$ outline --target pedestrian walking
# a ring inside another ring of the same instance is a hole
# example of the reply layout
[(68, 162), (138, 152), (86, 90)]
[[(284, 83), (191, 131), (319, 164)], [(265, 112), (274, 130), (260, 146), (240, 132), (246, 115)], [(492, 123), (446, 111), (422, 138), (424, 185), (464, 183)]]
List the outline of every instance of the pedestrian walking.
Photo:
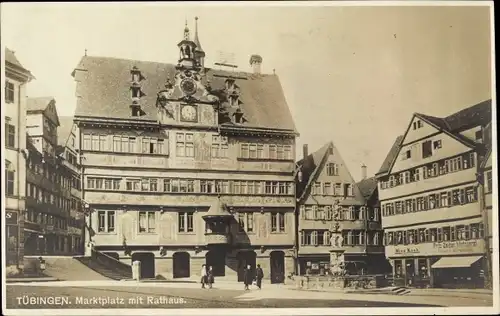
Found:
[(205, 288), (205, 285), (207, 281), (207, 273), (206, 266), (204, 263), (202, 266), (200, 276), (201, 274), (201, 280), (202, 288)]
[(260, 265), (260, 264), (257, 265), (256, 274), (256, 284), (259, 289), (261, 289), (262, 285), (262, 280), (264, 276), (263, 270), (262, 269)]
[(253, 284), (252, 283), (253, 277), (250, 264), (249, 266), (248, 264), (244, 270), (244, 276), (243, 274), (244, 280), (245, 290), (249, 290), (249, 285)]
[(212, 288), (212, 284), (214, 283), (214, 275), (213, 271), (212, 266), (210, 266), (208, 267), (207, 278), (207, 282), (210, 289)]

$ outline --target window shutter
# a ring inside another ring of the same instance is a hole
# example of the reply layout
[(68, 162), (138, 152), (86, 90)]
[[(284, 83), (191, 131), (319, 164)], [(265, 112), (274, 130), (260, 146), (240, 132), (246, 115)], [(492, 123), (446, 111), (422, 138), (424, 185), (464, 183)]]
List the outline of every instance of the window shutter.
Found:
[(305, 245), (305, 235), (303, 231), (300, 231), (299, 233), (300, 237), (301, 245)]
[(306, 217), (306, 209), (304, 205), (301, 205), (300, 207), (300, 211), (301, 219), (305, 219)]
[(325, 231), (324, 235), (323, 236), (323, 245), (328, 245), (329, 243), (330, 237), (330, 233), (329, 231)]

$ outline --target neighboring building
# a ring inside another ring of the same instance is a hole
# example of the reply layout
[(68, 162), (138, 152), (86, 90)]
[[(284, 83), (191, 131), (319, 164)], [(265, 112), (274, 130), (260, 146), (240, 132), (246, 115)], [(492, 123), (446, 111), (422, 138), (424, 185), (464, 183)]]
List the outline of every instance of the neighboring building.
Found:
[(363, 182), (363, 187), (366, 191), (368, 200), (366, 200), (350, 173), (339, 152), (331, 141), (317, 151), (309, 155), (306, 144), (304, 148), (304, 158), (296, 163), (300, 169), (297, 183), (298, 235), (298, 274), (321, 274), (335, 272), (342, 268), (350, 274), (359, 274), (376, 273), (376, 267), (380, 258), (385, 261), (383, 257), (382, 234), (380, 223), (380, 215), (373, 188), (367, 188), (368, 184)]
[(77, 126), (74, 122), (72, 115), (59, 117), (60, 125), (58, 129), (58, 146), (56, 151), (60, 158), (65, 174), (71, 181), (70, 192), (71, 197), (70, 208), (70, 217), (68, 223), (68, 233), (70, 248), (74, 254), (84, 254), (84, 233), (85, 221), (82, 203), (81, 180), (81, 172), (78, 160), (78, 136), (79, 134)]
[(24, 247), (22, 241), (24, 237), (23, 234), (25, 202), (25, 190), (26, 172), (25, 168), (26, 148), (26, 85), (30, 80), (34, 78), (30, 72), (22, 66), (16, 57), (13, 51), (5, 48), (5, 84), (3, 108), (2, 112), (4, 116), (5, 132), (4, 144), (5, 174), (5, 181), (4, 185), (5, 195), (5, 211), (4, 218), (5, 222), (6, 258), (6, 263), (8, 267), (14, 265), (20, 268), (23, 268)]
[(486, 248), (490, 249), (487, 257), (488, 261), (484, 266), (485, 270), (488, 274), (487, 277), (492, 278), (492, 270), (493, 264), (492, 260), (493, 246), (493, 224), (494, 226), (492, 211), (493, 213), (493, 194), (494, 190), (492, 160), (492, 153), (493, 149), (491, 123), (490, 123), (485, 127), (484, 138), (484, 143), (486, 147), (486, 154), (480, 166), (480, 172), (482, 176), (481, 186), (483, 190), (483, 223), (487, 223), (487, 227), (484, 228), (487, 233), (485, 236)]
[(56, 255), (75, 254), (82, 251), (82, 220), (80, 220), (80, 231), (76, 233), (70, 229), (70, 225), (75, 225), (75, 219), (70, 210), (75, 212), (79, 194), (74, 192), (74, 187), (78, 182), (73, 179), (78, 176), (78, 170), (59, 155), (61, 151), (58, 139), (58, 128), (61, 124), (57, 112), (55, 100), (51, 97), (43, 97), (41, 98), (29, 98), (27, 104), (27, 125), (28, 137), (27, 146), (29, 154), (26, 163), (27, 168), (26, 177), (26, 211), (24, 233), (25, 255)]
[(84, 56), (73, 73), (77, 86), (77, 107), (75, 117), (80, 133), (79, 150), (84, 181), (83, 198), (91, 214), (87, 218), (88, 232), (86, 236), (87, 256), (95, 249), (130, 265), (134, 259), (141, 261), (142, 275), (147, 278), (161, 274), (169, 278), (199, 276), (202, 264), (212, 265), (216, 276), (227, 276), (232, 279), (241, 278), (244, 266), (260, 264), (273, 282), (283, 282), (286, 274), (293, 272), (295, 248), (294, 232), (295, 224), (294, 154), (296, 131), (277, 75), (260, 74), (261, 56), (253, 55), (250, 61), (255, 73), (216, 70), (204, 66), (203, 55), (197, 33), (193, 42), (187, 25), (179, 45), (180, 56), (177, 65), (124, 59)]
[(435, 286), (453, 286), (462, 285), (480, 286), (481, 281), (480, 274), (485, 248), (482, 209), (478, 200), (478, 188), (477, 175), (485, 153), (485, 147), (483, 143), (484, 128), (491, 122), (491, 99), (467, 108), (444, 118), (434, 117), (418, 113), (414, 114), (404, 135), (397, 138), (377, 176), (379, 183), (379, 195), (383, 217), (382, 223), (385, 233), (385, 252), (391, 263), (396, 282), (409, 284), (417, 284)]

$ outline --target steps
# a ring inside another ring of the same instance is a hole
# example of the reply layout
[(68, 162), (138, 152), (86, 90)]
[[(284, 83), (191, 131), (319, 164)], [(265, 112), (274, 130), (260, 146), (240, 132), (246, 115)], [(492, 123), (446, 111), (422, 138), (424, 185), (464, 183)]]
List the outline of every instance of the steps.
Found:
[(132, 273), (126, 273), (122, 271), (118, 271), (97, 262), (97, 261), (93, 260), (89, 257), (77, 257), (75, 259), (92, 270), (105, 277), (105, 278), (115, 280), (132, 279)]
[(405, 287), (396, 287), (391, 289), (391, 293), (395, 295), (406, 295), (412, 292), (411, 291), (411, 290)]

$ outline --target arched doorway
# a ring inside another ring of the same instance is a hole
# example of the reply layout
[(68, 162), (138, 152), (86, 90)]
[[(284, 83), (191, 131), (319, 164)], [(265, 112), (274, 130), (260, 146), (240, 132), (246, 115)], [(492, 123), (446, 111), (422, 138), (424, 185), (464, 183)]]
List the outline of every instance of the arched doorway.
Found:
[(253, 251), (241, 251), (237, 253), (238, 269), (237, 271), (238, 275), (238, 282), (243, 282), (244, 270), (247, 265), (251, 265), (252, 272), (254, 272), (256, 267), (256, 253)]
[(226, 253), (224, 249), (220, 248), (216, 248), (207, 252), (206, 257), (206, 265), (207, 267), (211, 266), (213, 270), (214, 276), (225, 276), (225, 265)]
[(270, 255), (271, 277), (271, 283), (284, 283), (285, 277), (285, 256), (283, 251), (273, 251)]
[(190, 257), (189, 253), (185, 252), (176, 252), (173, 256), (173, 278), (185, 278), (190, 277)]
[(119, 254), (116, 252), (104, 252), (104, 254), (110, 257), (111, 257), (116, 260), (119, 260)]
[(140, 261), (141, 263), (141, 267), (140, 271), (141, 275), (141, 278), (155, 278), (156, 274), (155, 273), (155, 258), (153, 253), (147, 252), (136, 252), (138, 253), (133, 253), (132, 258), (132, 263), (135, 261)]

